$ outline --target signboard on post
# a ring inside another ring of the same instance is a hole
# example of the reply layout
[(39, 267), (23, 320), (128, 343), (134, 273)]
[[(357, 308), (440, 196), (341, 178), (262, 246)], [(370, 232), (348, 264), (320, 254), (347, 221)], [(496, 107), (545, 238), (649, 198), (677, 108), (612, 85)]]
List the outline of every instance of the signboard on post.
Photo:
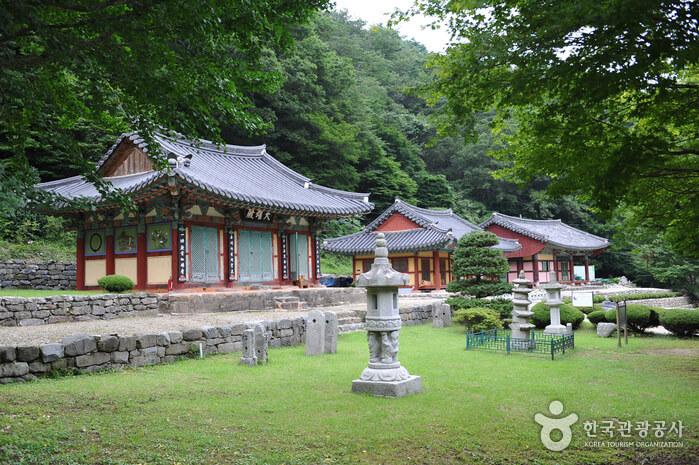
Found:
[(572, 305), (576, 307), (586, 307), (590, 308), (593, 307), (593, 292), (589, 291), (590, 292), (572, 292)]

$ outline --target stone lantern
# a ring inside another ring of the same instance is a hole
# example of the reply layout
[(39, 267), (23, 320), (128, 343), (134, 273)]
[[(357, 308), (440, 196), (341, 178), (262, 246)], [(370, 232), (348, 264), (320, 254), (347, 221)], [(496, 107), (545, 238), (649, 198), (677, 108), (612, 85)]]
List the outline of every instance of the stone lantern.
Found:
[(549, 273), (549, 282), (539, 286), (547, 292), (546, 303), (550, 310), (550, 323), (544, 330), (544, 334), (549, 335), (562, 335), (567, 333), (567, 328), (561, 324), (560, 315), (560, 306), (563, 302), (561, 298), (561, 289), (564, 287), (558, 282), (556, 273)]
[(370, 271), (359, 276), (357, 280), (357, 286), (367, 288), (367, 306), (366, 323), (369, 351), (368, 367), (364, 369), (359, 379), (352, 381), (352, 392), (391, 397), (401, 397), (421, 391), (421, 377), (411, 375), (398, 361), (397, 356), (399, 348), (399, 332), (401, 325), (398, 303), (398, 288), (409, 283), (408, 275), (394, 270), (390, 264), (384, 234), (379, 232), (376, 236), (375, 258)]

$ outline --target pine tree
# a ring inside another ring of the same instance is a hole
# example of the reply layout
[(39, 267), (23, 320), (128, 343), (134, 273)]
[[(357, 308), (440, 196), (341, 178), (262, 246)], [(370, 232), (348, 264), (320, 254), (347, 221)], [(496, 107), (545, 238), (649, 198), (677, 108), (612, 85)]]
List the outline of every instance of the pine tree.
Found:
[(500, 277), (509, 271), (508, 261), (500, 250), (493, 248), (498, 242), (497, 236), (492, 233), (483, 231), (464, 235), (458, 242), (454, 255), (454, 274), (457, 279), (449, 284), (448, 288), (449, 292), (458, 292), (479, 298), (492, 295), (498, 295), (511, 291), (511, 285), (500, 281)]

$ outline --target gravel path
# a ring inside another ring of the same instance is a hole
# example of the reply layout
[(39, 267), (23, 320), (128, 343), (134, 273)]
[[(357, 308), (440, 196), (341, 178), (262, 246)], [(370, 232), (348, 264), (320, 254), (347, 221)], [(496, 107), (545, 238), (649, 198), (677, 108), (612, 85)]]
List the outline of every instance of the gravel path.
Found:
[(83, 333), (93, 335), (117, 334), (122, 335), (145, 334), (195, 328), (206, 325), (215, 326), (220, 325), (244, 323), (263, 320), (277, 320), (293, 318), (304, 316), (307, 312), (277, 311), (255, 312), (196, 313), (188, 314), (164, 314), (152, 317), (140, 317), (120, 318), (109, 320), (95, 320), (80, 322), (72, 322), (24, 327), (0, 327), (0, 346), (13, 345), (30, 345), (53, 342), (59, 342), (65, 336)]

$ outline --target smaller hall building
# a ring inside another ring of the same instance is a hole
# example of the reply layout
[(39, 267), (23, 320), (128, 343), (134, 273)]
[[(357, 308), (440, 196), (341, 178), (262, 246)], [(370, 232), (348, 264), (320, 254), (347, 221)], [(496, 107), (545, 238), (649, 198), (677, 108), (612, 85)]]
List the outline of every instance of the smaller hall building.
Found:
[(507, 282), (511, 282), (518, 277), (520, 271), (524, 271), (526, 278), (537, 284), (548, 282), (550, 273), (555, 272), (559, 282), (574, 284), (587, 283), (595, 279), (594, 266), (589, 264), (589, 258), (602, 253), (609, 245), (608, 240), (565, 224), (560, 219), (538, 220), (510, 216), (495, 212), (491, 217), (479, 226), (502, 237), (517, 241), (522, 247), (517, 251), (504, 251), (510, 265)]
[[(324, 251), (353, 256), (353, 278), (371, 269), (376, 233), (384, 232), (389, 252), (389, 258), (394, 269), (410, 275), (410, 287), (416, 290), (428, 290), (443, 289), (454, 279), (451, 255), (459, 238), (466, 234), (480, 230), (478, 226), (458, 216), (451, 210), (437, 210), (420, 208), (396, 198), (394, 203), (358, 233), (325, 240), (323, 244)], [(501, 238), (495, 247), (506, 253), (515, 252), (521, 248), (516, 240)]]

